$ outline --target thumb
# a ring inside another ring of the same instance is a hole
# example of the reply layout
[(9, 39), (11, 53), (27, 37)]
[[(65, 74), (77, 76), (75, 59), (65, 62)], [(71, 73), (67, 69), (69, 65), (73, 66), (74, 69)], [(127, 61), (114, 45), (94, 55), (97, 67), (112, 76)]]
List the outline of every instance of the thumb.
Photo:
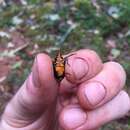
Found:
[[(46, 111), (49, 106), (50, 105), (54, 104), (54, 103), (56, 99), (58, 85), (53, 75), (53, 69), (52, 62), (51, 58), (47, 55), (43, 54), (38, 54), (35, 59), (31, 74), (29, 76), (20, 89), (14, 97), (9, 103), (7, 106), (3, 115), (3, 119), (7, 120), (7, 121), (12, 123), (12, 121), (16, 122), (22, 120), (23, 123), (28, 122), (26, 123), (32, 122), (32, 121), (37, 119), (44, 111)], [(15, 123), (18, 124), (20, 123)]]

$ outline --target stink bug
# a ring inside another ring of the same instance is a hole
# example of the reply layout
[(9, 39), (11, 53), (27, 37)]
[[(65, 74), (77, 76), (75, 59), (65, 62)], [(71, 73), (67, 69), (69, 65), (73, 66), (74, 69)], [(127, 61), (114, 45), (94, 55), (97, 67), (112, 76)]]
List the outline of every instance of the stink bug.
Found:
[(60, 50), (59, 50), (53, 62), (53, 65), (54, 75), (57, 80), (60, 81), (65, 77), (65, 64), (68, 63), (67, 60), (67, 58), (73, 55), (75, 54), (72, 54), (65, 57), (63, 57)]

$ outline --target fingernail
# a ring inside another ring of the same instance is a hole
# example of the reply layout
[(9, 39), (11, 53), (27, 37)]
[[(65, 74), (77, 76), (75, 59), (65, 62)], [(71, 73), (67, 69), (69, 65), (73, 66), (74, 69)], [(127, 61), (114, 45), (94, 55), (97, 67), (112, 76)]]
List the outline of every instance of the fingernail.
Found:
[(104, 86), (102, 86), (104, 85), (98, 82), (93, 83), (95, 82), (91, 83), (88, 83), (85, 88), (85, 95), (89, 103), (93, 106), (94, 106), (100, 103), (104, 98), (106, 94), (106, 90)]
[(87, 74), (88, 70), (88, 65), (85, 60), (84, 60), (80, 58), (75, 58), (72, 63), (72, 69), (74, 73), (77, 80), (80, 80), (81, 79)]
[(63, 120), (65, 127), (67, 127), (69, 129), (73, 129), (78, 127), (87, 121), (86, 120), (87, 117), (85, 112), (78, 108), (72, 108), (68, 110), (66, 110), (65, 114), (64, 112)]
[(40, 83), (39, 78), (39, 74), (37, 64), (38, 64), (37, 61), (37, 57), (36, 57), (33, 65), (32, 72), (32, 79), (35, 87), (39, 88), (41, 86)]

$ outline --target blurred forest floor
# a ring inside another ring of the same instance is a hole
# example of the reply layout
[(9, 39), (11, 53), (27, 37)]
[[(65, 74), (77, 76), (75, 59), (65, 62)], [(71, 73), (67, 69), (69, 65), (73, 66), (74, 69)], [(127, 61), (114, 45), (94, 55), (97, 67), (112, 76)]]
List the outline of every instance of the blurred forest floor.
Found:
[[(127, 73), (127, 83), (125, 87), (126, 91), (130, 94), (130, 0), (88, 0), (55, 0), (51, 1), (47, 0), (5, 0), (0, 0), (0, 114), (9, 100), (15, 93), (26, 78), (30, 71), (35, 55), (40, 52), (44, 52), (48, 54), (53, 58), (60, 47), (63, 54), (83, 48), (87, 48), (95, 50), (101, 57), (103, 61), (116, 61), (123, 65)], [(125, 117), (119, 120), (110, 123), (102, 128), (102, 130), (130, 130), (130, 114), (128, 113)]]

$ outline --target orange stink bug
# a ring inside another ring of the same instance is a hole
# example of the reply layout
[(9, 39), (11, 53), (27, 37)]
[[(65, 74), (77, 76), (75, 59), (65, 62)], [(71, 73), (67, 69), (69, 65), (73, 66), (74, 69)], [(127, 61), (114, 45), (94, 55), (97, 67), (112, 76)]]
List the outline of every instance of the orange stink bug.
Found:
[(68, 57), (72, 56), (71, 55), (75, 55), (73, 54), (70, 55), (66, 57), (63, 57), (60, 50), (59, 50), (53, 62), (54, 75), (57, 80), (60, 81), (65, 77), (65, 65)]

